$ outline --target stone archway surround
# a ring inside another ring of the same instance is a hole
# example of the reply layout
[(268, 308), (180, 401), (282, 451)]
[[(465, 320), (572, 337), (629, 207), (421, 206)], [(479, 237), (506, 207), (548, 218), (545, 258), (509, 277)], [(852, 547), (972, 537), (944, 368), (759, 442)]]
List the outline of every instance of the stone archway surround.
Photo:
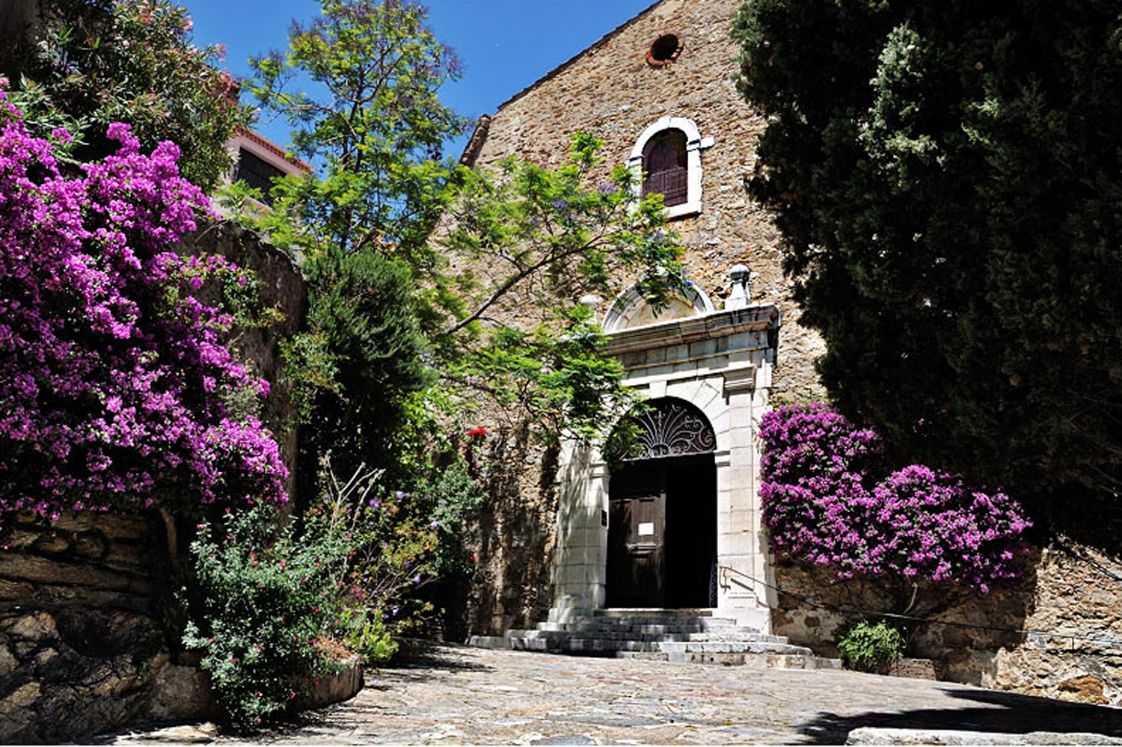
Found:
[[(670, 397), (690, 402), (708, 418), (716, 437), (718, 565), (723, 568), (718, 594), (718, 612), (766, 632), (770, 629), (769, 589), (747, 578), (768, 579), (769, 562), (759, 509), (759, 453), (756, 440), (759, 419), (767, 410), (780, 314), (774, 305), (762, 304), (613, 333), (607, 348), (626, 366), (626, 384), (650, 399)], [(566, 445), (559, 469), (558, 543), (553, 573), (554, 599), (550, 620), (562, 621), (604, 606), (606, 595), (607, 530), (609, 468), (596, 447)]]

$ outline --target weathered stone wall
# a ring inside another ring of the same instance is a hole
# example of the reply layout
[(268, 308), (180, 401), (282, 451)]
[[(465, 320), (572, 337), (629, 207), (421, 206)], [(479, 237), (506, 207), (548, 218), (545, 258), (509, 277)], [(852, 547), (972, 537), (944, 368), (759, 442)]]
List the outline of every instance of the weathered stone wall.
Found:
[(162, 583), (166, 554), (160, 521), (144, 517), (69, 513), (49, 527), (29, 521), (17, 525), (0, 557), (0, 743), (30, 743), (67, 741), (122, 727), (140, 719), (203, 718), (210, 715), (205, 677), (195, 669), (177, 664), (166, 648), (156, 609)]
[(292, 258), (257, 235), (232, 222), (223, 221), (211, 225), (185, 240), (184, 251), (188, 253), (216, 254), (254, 272), (261, 283), (261, 302), (265, 307), (280, 310), (281, 320), (271, 326), (236, 330), (233, 347), (255, 372), (270, 383), (270, 392), (264, 406), (263, 418), (280, 445), (282, 457), (290, 473), (287, 488), (290, 496), (295, 494), (298, 444), (298, 431), (290, 384), (284, 376), (280, 342), (303, 328), (307, 312), (307, 284)]
[[(137, 720), (204, 717), (213, 709), (203, 675), (197, 669), (177, 663), (167, 648), (161, 621), (168, 574), (163, 523), (146, 517), (81, 514), (65, 516), (48, 529), (29, 521), (18, 525), (0, 556), (0, 742), (34, 742), (67, 740), (121, 727)], [(262, 283), (262, 304), (281, 310), (283, 320), (268, 327), (237, 330), (233, 343), (245, 361), (272, 386), (262, 414), (276, 436), (291, 474), (288, 491), (293, 492), (298, 442), (290, 388), (283, 375), (279, 341), (300, 329), (305, 321), (307, 292), (304, 280), (289, 256), (233, 223), (213, 224), (184, 242), (183, 252), (217, 254), (254, 271)]]
[[(728, 271), (735, 264), (745, 264), (760, 275), (752, 283), (752, 300), (778, 304), (782, 318), (772, 400), (779, 403), (820, 399), (823, 393), (813, 367), (824, 346), (818, 336), (799, 325), (800, 309), (792, 302), (790, 284), (782, 275), (779, 253), (779, 234), (767, 212), (748, 197), (743, 180), (754, 171), (756, 144), (766, 121), (750, 109), (736, 91), (738, 48), (728, 35), (741, 0), (663, 0), (501, 106), (486, 124), (486, 135), (473, 138), (468, 159), (481, 168), (512, 154), (549, 166), (565, 161), (571, 134), (585, 129), (605, 140), (603, 179), (615, 164), (626, 162), (637, 140), (648, 127), (667, 115), (691, 119), (714, 144), (701, 152), (703, 200), (700, 214), (673, 219), (670, 227), (683, 237), (687, 273), (719, 307), (730, 290)], [(555, 540), (556, 495), (552, 463), (543, 465), (542, 453), (522, 450), (511, 467), (520, 474), (508, 477), (493, 495), (480, 527), (479, 571), (473, 591), (469, 620), (474, 632), (490, 633), (542, 619), (553, 595), (547, 577)], [(659, 69), (648, 64), (645, 57), (652, 42), (663, 33), (676, 33), (684, 45), (675, 63)], [(604, 299), (599, 311), (602, 318), (614, 299)]]
[(524, 422), (516, 424), (492, 424), (486, 457), (489, 468), (485, 481), (488, 498), (481, 510), (472, 549), (476, 557), (476, 570), (467, 598), (467, 632), (497, 634), (509, 629), (527, 627), (544, 618), (552, 600), (551, 572), (556, 543), (555, 520), (557, 505), (556, 487), (552, 483), (553, 464), (557, 453), (531, 441), (528, 426)]
[[(1057, 540), (1032, 555), (1029, 574), (1017, 588), (994, 591), (984, 597), (966, 597), (935, 616), (951, 624), (931, 624), (918, 629), (913, 643), (915, 655), (934, 659), (940, 678), (1033, 695), (1122, 706), (1122, 559), (1066, 540)], [(838, 583), (820, 569), (783, 562), (774, 566), (774, 585), (796, 596), (779, 594), (773, 617), (774, 632), (827, 654), (833, 653), (836, 629), (852, 617), (812, 606), (805, 599), (827, 606), (844, 606), (872, 610), (887, 610), (887, 602), (866, 585), (855, 582)], [(940, 592), (926, 588), (919, 592), (922, 602), (929, 602)]]
[[(760, 274), (752, 286), (753, 300), (777, 303), (783, 318), (773, 397), (781, 401), (808, 401), (824, 395), (812, 365), (824, 349), (820, 337), (798, 325), (800, 310), (790, 299), (790, 283), (783, 277), (779, 253), (779, 234), (767, 212), (749, 198), (743, 182), (755, 167), (757, 142), (767, 123), (749, 107), (735, 90), (739, 49), (729, 35), (740, 0), (664, 0), (505, 104), (490, 120), (488, 133), (475, 161), (481, 167), (514, 153), (538, 163), (557, 165), (567, 154), (570, 135), (583, 129), (606, 140), (604, 177), (615, 164), (625, 162), (642, 131), (665, 116), (685, 117), (696, 122), (703, 138), (714, 138), (714, 145), (701, 153), (704, 195), (701, 214), (672, 220), (671, 227), (682, 235), (687, 252), (684, 259), (690, 278), (700, 285), (718, 306), (729, 290), (728, 270), (741, 262)], [(661, 69), (650, 66), (644, 58), (652, 42), (663, 33), (676, 33), (684, 45), (675, 63)], [(613, 299), (605, 299), (602, 314)]]

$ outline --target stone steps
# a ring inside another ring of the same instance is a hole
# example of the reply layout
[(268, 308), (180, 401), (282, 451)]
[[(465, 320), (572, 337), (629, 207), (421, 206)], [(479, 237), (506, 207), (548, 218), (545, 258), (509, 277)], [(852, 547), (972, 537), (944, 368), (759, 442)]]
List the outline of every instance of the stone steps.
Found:
[(619, 652), (618, 658), (671, 662), (734, 666), (746, 666), (760, 669), (841, 670), (842, 666), (840, 659), (829, 659), (810, 655), (771, 653), (767, 654), (751, 653), (693, 653), (671, 654), (663, 652)]
[(787, 638), (763, 634), (751, 629), (736, 630), (724, 632), (676, 632), (654, 631), (645, 629), (635, 630), (607, 630), (585, 627), (564, 629), (540, 628), (525, 630), (512, 629), (506, 633), (506, 638), (562, 640), (573, 638), (588, 638), (612, 640), (631, 640), (651, 642), (677, 642), (707, 644), (729, 644), (750, 643), (783, 644), (787, 643)]
[(690, 663), (736, 665), (790, 669), (825, 669), (840, 668), (840, 661), (818, 658), (806, 647), (791, 645), (786, 637), (763, 634), (757, 629), (736, 624), (735, 619), (715, 617), (712, 610), (690, 610), (610, 609), (568, 613), (562, 621), (560, 614), (551, 612), (550, 620), (538, 624), (535, 629), (511, 630), (502, 636), (473, 636), (468, 643), (476, 647), (522, 650), (566, 655), (612, 657)]
[(565, 654), (610, 656), (622, 652), (657, 652), (660, 642), (593, 638), (573, 638), (549, 639), (510, 637), (510, 648), (521, 650), (540, 651)]
[(732, 629), (738, 627), (734, 619), (728, 618), (672, 618), (668, 619), (649, 616), (645, 616), (637, 618), (579, 618), (563, 621), (548, 621), (537, 624), (548, 627), (561, 626), (592, 626), (608, 629), (664, 628), (671, 629), (687, 629), (694, 631), (725, 629)]
[(712, 608), (677, 608), (673, 609), (661, 608), (598, 608), (584, 614), (599, 618), (627, 618), (631, 619), (648, 616), (654, 619), (691, 618), (712, 618), (715, 612)]
[(689, 641), (692, 634), (688, 633), (642, 633), (627, 631), (582, 630), (578, 631), (560, 630), (514, 630), (508, 631), (506, 635), (510, 638), (560, 640), (587, 638), (606, 640), (629, 640), (649, 642), (670, 641)]

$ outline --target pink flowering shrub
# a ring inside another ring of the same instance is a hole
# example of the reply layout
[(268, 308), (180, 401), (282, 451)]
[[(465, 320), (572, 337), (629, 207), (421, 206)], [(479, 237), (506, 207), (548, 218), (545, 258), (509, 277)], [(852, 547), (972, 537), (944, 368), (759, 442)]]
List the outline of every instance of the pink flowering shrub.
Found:
[(1002, 492), (989, 493), (969, 488), (959, 476), (938, 472), (918, 464), (888, 473), (879, 436), (871, 430), (855, 428), (829, 406), (818, 403), (808, 406), (787, 406), (765, 414), (761, 424), (763, 483), (761, 487), (764, 520), (771, 533), (772, 546), (781, 555), (831, 568), (838, 579), (881, 577), (906, 583), (922, 580), (953, 583), (984, 595), (993, 585), (1019, 577), (1017, 559), (1023, 550), (1024, 533), (1032, 526), (1019, 504)]
[[(155, 504), (184, 512), (211, 503), (283, 502), (285, 472), (276, 443), (251, 411), (268, 386), (250, 375), (222, 343), (233, 317), (195, 297), (205, 281), (224, 275), (245, 283), (237, 269), (217, 258), (181, 258), (171, 250), (209, 206), (201, 191), (178, 175), (178, 147), (167, 141), (145, 156), (126, 124), (112, 124), (107, 135), (121, 144), (117, 153), (103, 162), (83, 165), (79, 175), (61, 174), (51, 141), (30, 137), (19, 112), (0, 94), (0, 520), (22, 509), (50, 518), (65, 510), (147, 507)], [(52, 140), (65, 141), (68, 133), (58, 130)]]

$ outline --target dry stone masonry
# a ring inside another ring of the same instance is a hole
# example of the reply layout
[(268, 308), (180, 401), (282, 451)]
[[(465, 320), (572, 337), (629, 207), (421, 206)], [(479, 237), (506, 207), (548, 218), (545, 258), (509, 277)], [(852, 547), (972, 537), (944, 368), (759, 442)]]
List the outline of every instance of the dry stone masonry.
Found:
[[(938, 678), (1064, 700), (1122, 706), (1122, 563), (1093, 548), (1059, 541), (1032, 557), (1032, 573), (1016, 588), (993, 591), (984, 597), (960, 596), (937, 616), (947, 623), (923, 625), (916, 631), (915, 652), (934, 661)], [(841, 615), (829, 608), (841, 607), (885, 610), (887, 601), (852, 583), (839, 583), (820, 570), (787, 563), (775, 564), (774, 583), (791, 595), (780, 594), (773, 615), (773, 630), (824, 655), (833, 654), (835, 632), (851, 615)], [(920, 594), (941, 594), (938, 589), (924, 588)]]
[(203, 718), (214, 714), (202, 673), (175, 660), (167, 649), (156, 609), (166, 555), (160, 523), (149, 518), (69, 513), (47, 528), (30, 522), (17, 525), (0, 557), (0, 742), (56, 742), (88, 736), (142, 719)]

